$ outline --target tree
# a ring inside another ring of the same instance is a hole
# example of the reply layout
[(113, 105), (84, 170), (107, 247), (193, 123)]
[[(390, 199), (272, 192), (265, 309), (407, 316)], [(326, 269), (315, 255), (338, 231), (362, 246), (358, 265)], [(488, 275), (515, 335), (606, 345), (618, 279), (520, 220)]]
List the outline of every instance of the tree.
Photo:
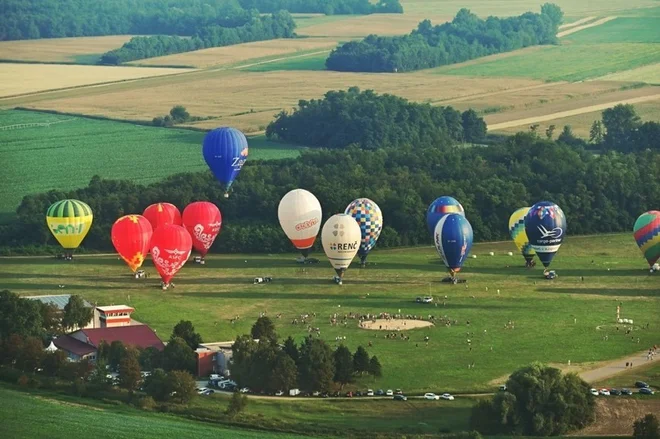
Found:
[(0, 339), (7, 339), (12, 333), (23, 337), (32, 336), (42, 337), (43, 333), (43, 325), (40, 306), (40, 302), (35, 300), (23, 299), (8, 290), (4, 290), (0, 292)]
[(486, 123), (474, 110), (470, 109), (462, 113), (461, 117), (462, 119), (463, 132), (465, 141), (475, 143), (486, 139), (487, 129)]
[(529, 127), (531, 134), (532, 132), (535, 136), (537, 133), (537, 131), (540, 125), (538, 124), (534, 124)]
[(586, 427), (594, 420), (595, 400), (589, 393), (590, 386), (575, 374), (562, 375), (560, 370), (545, 366), (540, 363), (534, 363), (513, 373), (507, 382), (507, 392), (495, 394), (490, 405), (482, 404), (474, 408), (471, 419), (473, 429), (478, 427), (483, 434), (507, 434), (533, 436), (549, 436), (562, 435), (574, 430)]
[(139, 361), (141, 369), (145, 371), (151, 371), (158, 368), (162, 367), (163, 357), (163, 353), (154, 347), (150, 346), (140, 351)]
[(139, 361), (139, 352), (134, 348), (131, 347), (127, 349), (120, 362), (119, 369), (119, 381), (121, 387), (130, 391), (131, 392), (138, 388), (141, 380), (141, 373)]
[(597, 120), (592, 123), (590, 130), (590, 135), (589, 139), (590, 143), (597, 144), (602, 144), (604, 136), (603, 135), (603, 126), (601, 120)]
[(273, 367), (271, 377), (273, 388), (280, 390), (287, 391), (297, 386), (297, 381), (298, 371), (295, 362), (289, 355), (282, 351), (277, 354)]
[(549, 126), (548, 127), (546, 130), (546, 136), (548, 140), (551, 140), (553, 136), (553, 134), (556, 128), (556, 127), (554, 124)]
[(108, 377), (106, 363), (104, 360), (97, 357), (95, 365), (93, 370), (90, 375), (90, 386), (96, 389), (101, 390), (105, 390), (109, 389), (112, 385), (112, 379)]
[(300, 352), (300, 368), (299, 366), (301, 388), (309, 392), (317, 391), (328, 391), (331, 387), (335, 371), (333, 353), (329, 346), (322, 340), (309, 337), (302, 344)]
[(370, 360), (369, 355), (365, 348), (359, 345), (353, 356), (353, 365), (354, 371), (361, 374), (365, 372), (369, 372), (369, 364)]
[(8, 337), (0, 339), (0, 362), (5, 365), (14, 366), (18, 361), (22, 351), (25, 340), (25, 338), (18, 334), (12, 334)]
[(633, 439), (660, 439), (660, 425), (657, 416), (649, 413), (645, 416), (635, 421), (633, 425)]
[(116, 340), (112, 342), (107, 350), (107, 361), (110, 366), (112, 370), (116, 371), (126, 351), (126, 347), (124, 346), (123, 342), (119, 340)]
[(62, 334), (61, 315), (60, 311), (57, 306), (51, 303), (47, 303), (37, 302), (41, 304), (40, 309), (45, 335), (52, 337)]
[(237, 338), (232, 346), (231, 373), (235, 381), (241, 385), (246, 385), (250, 380), (250, 372), (252, 360), (252, 357), (257, 348), (257, 343), (248, 335), (242, 335)]
[(374, 378), (383, 376), (382, 375), (382, 367), (377, 357), (375, 355), (370, 359), (369, 366), (369, 374), (373, 375), (375, 377)]
[(334, 361), (335, 371), (333, 381), (340, 383), (342, 388), (347, 383), (352, 381), (354, 369), (353, 366), (353, 357), (349, 349), (342, 344), (335, 351), (333, 355), (334, 357)]
[(242, 394), (238, 392), (234, 392), (231, 399), (229, 404), (225, 412), (228, 416), (233, 417), (243, 411), (247, 405), (248, 401), (247, 396)]
[(152, 371), (152, 373), (145, 379), (144, 388), (145, 392), (156, 400), (161, 401), (167, 400), (171, 392), (168, 374), (162, 369), (159, 368)]
[(632, 137), (635, 130), (641, 125), (641, 121), (633, 106), (629, 104), (619, 104), (612, 108), (602, 111), (602, 123), (605, 129), (604, 144), (608, 149), (612, 149), (620, 151), (628, 151), (632, 142)]
[(72, 295), (64, 309), (62, 320), (62, 326), (68, 329), (79, 328), (83, 328), (90, 322), (93, 317), (93, 308), (86, 306), (83, 299), (77, 295)]
[(191, 374), (186, 371), (180, 370), (173, 370), (168, 373), (169, 391), (174, 394), (169, 397), (173, 400), (182, 403), (188, 403), (196, 394), (196, 383)]
[(109, 362), (110, 348), (110, 346), (105, 340), (101, 340), (97, 347), (97, 360), (102, 359), (105, 363)]
[(170, 115), (172, 118), (176, 123), (180, 123), (188, 121), (190, 119), (190, 115), (187, 111), (186, 108), (180, 105), (178, 105), (173, 107), (170, 111)]
[(22, 370), (26, 372), (34, 372), (40, 365), (45, 355), (44, 347), (40, 338), (31, 336), (25, 338), (20, 352), (18, 357), (17, 366)]
[(196, 371), (196, 358), (194, 352), (182, 338), (176, 337), (170, 340), (163, 352), (163, 365), (165, 370), (170, 371), (175, 370), (186, 371), (194, 374)]
[(299, 353), (298, 348), (293, 338), (290, 335), (285, 341), (283, 346), (283, 350), (295, 363), (297, 365), (299, 361)]
[(174, 328), (171, 338), (179, 337), (185, 341), (192, 350), (198, 349), (200, 343), (202, 343), (202, 338), (200, 334), (196, 333), (192, 322), (188, 321), (181, 320)]
[(251, 334), (254, 339), (262, 340), (263, 339), (272, 341), (277, 343), (277, 336), (274, 324), (270, 318), (266, 316), (261, 316), (263, 317), (259, 317), (251, 329)]
[(57, 350), (55, 351), (46, 353), (43, 359), (42, 363), (45, 374), (52, 377), (57, 376), (61, 370), (67, 362), (67, 356), (65, 352), (61, 350)]
[(580, 143), (580, 139), (576, 138), (573, 133), (570, 125), (565, 125), (560, 135), (559, 135), (557, 140), (568, 145), (573, 145), (578, 144)]
[(551, 3), (546, 3), (541, 6), (541, 14), (546, 16), (550, 18), (554, 26), (557, 27), (563, 22), (563, 12), (560, 7), (555, 4)]

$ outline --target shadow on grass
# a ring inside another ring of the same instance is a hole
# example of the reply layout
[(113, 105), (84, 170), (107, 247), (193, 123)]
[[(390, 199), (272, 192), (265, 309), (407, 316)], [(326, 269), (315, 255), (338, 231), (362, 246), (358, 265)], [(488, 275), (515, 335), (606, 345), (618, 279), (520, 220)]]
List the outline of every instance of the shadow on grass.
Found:
[(631, 288), (540, 288), (537, 290), (541, 293), (564, 294), (592, 295), (613, 296), (640, 297), (638, 296), (653, 297), (660, 297), (660, 290), (656, 291)]

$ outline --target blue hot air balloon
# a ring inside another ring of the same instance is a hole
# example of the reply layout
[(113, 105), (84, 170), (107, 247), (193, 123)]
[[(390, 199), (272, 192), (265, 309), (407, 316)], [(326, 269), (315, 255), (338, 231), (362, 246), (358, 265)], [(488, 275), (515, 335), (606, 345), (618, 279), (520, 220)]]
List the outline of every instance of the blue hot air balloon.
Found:
[(465, 216), (463, 207), (455, 198), (448, 196), (442, 196), (433, 201), (427, 210), (426, 219), (429, 231), (433, 236), (438, 221), (444, 216), (450, 213), (456, 213)]
[(228, 198), (230, 188), (240, 171), (248, 156), (248, 144), (245, 135), (240, 131), (236, 129), (228, 127), (222, 127), (213, 130), (207, 133), (203, 141), (202, 151), (205, 161), (216, 178), (223, 186), (225, 190), (224, 196)]
[(468, 257), (473, 241), (473, 230), (468, 220), (463, 215), (456, 213), (451, 213), (442, 217), (437, 224), (434, 233), (434, 240), (436, 248), (452, 278), (459, 272), (464, 262)]
[(547, 269), (564, 239), (567, 228), (567, 224), (565, 216), (562, 210), (556, 204), (547, 201), (543, 201), (532, 206), (525, 217), (525, 230), (530, 244), (543, 264)]

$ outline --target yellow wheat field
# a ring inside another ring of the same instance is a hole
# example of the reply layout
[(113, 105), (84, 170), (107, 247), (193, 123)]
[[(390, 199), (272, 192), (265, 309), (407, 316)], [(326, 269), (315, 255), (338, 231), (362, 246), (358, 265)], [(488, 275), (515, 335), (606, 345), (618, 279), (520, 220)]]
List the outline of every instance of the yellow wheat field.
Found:
[(401, 35), (410, 33), (413, 29), (417, 28), (418, 24), (425, 19), (430, 19), (434, 25), (443, 23), (452, 19), (453, 15), (441, 14), (430, 13), (426, 14), (375, 14), (364, 16), (352, 16), (342, 20), (334, 21), (307, 26), (299, 30), (300, 35), (355, 38), (356, 37), (364, 37), (371, 34), (386, 35)]
[(19, 95), (41, 91), (118, 81), (180, 73), (187, 71), (182, 69), (124, 67), (65, 65), (20, 64), (3, 63), (0, 66), (0, 97)]
[(0, 59), (27, 61), (56, 62), (74, 62), (78, 56), (86, 55), (101, 54), (120, 47), (133, 36), (120, 35), (118, 36), (84, 37), (10, 41), (4, 41), (0, 42)]
[(135, 64), (153, 66), (181, 65), (202, 68), (218, 65), (232, 64), (248, 60), (307, 51), (317, 49), (331, 49), (337, 46), (338, 40), (334, 38), (302, 38), (300, 39), (280, 39), (265, 41), (240, 44), (231, 46), (212, 48), (136, 61), (129, 64)]

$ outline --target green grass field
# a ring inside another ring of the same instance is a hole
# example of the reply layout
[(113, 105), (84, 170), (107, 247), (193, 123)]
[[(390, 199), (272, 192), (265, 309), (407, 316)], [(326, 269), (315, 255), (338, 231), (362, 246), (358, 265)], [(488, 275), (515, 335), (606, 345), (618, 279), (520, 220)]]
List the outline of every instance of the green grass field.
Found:
[[(179, 319), (191, 320), (206, 341), (227, 341), (248, 331), (263, 310), (274, 319), (280, 336), (292, 335), (299, 341), (308, 334), (307, 327), (290, 323), (302, 313), (318, 315), (308, 323), (321, 329), (321, 337), (335, 347), (335, 337), (346, 336), (346, 345), (352, 350), (371, 341), (370, 354), (379, 356), (385, 375), (376, 381), (368, 378), (360, 379), (353, 388), (401, 388), (408, 393), (492, 391), (493, 381), (534, 360), (560, 364), (590, 362), (619, 358), (659, 342), (660, 286), (657, 275), (651, 276), (630, 234), (595, 237), (569, 237), (552, 264), (560, 276), (553, 283), (543, 279), (539, 268), (530, 271), (521, 267), (522, 257), (505, 255), (515, 247), (509, 243), (486, 243), (474, 245), (473, 252), (478, 258), (469, 260), (461, 273), (469, 284), (453, 286), (438, 282), (445, 274), (435, 250), (429, 247), (376, 251), (369, 257), (373, 264), (365, 269), (349, 268), (343, 287), (332, 283), (333, 270), (321, 254), (322, 263), (302, 269), (293, 262), (294, 255), (212, 255), (205, 266), (189, 264), (175, 277), (176, 289), (162, 292), (151, 262), (144, 263), (150, 280), (133, 280), (127, 267), (115, 257), (79, 257), (69, 264), (47, 258), (1, 258), (0, 267), (1, 286), (22, 294), (80, 294), (99, 305), (125, 303), (136, 307), (135, 318), (152, 326), (166, 340)], [(396, 313), (400, 309), (402, 314), (447, 316), (459, 324), (406, 331), (411, 341), (385, 339), (384, 332), (359, 329), (356, 320), (349, 319), (346, 326), (330, 326), (329, 319), (333, 313)], [(634, 341), (614, 329), (615, 304), (622, 303), (624, 316), (635, 320)], [(415, 296), (433, 294), (439, 306), (415, 304)], [(274, 276), (272, 285), (252, 285), (255, 276)], [(515, 321), (515, 329), (504, 329), (508, 321)], [(229, 322), (236, 314), (242, 318), (234, 325)], [(422, 341), (427, 334), (431, 338), (428, 346)], [(610, 341), (602, 341), (606, 331)], [(650, 322), (650, 329), (640, 328)], [(491, 250), (498, 256), (487, 256)], [(474, 369), (466, 368), (474, 362)]]
[(262, 72), (286, 70), (326, 70), (325, 66), (325, 62), (330, 52), (329, 50), (327, 53), (318, 54), (302, 57), (283, 60), (270, 63), (254, 65), (240, 70), (251, 72)]
[[(205, 133), (191, 130), (154, 128), (123, 123), (24, 111), (0, 111), (0, 127), (27, 123), (62, 122), (45, 127), (31, 127), (1, 131), (0, 153), (5, 170), (0, 178), (0, 214), (7, 215), (13, 213), (24, 195), (48, 191), (52, 189), (67, 190), (86, 186), (93, 175), (99, 175), (106, 178), (128, 179), (141, 183), (150, 183), (179, 172), (200, 171), (207, 169), (201, 153), (201, 143)], [(277, 159), (297, 156), (299, 148), (295, 146), (270, 142), (262, 136), (249, 139), (251, 159)], [(223, 124), (219, 118), (218, 127)]]
[(583, 30), (567, 36), (565, 40), (581, 44), (627, 43), (656, 43), (660, 42), (660, 32), (657, 28), (660, 26), (658, 17), (620, 17), (601, 25)]

